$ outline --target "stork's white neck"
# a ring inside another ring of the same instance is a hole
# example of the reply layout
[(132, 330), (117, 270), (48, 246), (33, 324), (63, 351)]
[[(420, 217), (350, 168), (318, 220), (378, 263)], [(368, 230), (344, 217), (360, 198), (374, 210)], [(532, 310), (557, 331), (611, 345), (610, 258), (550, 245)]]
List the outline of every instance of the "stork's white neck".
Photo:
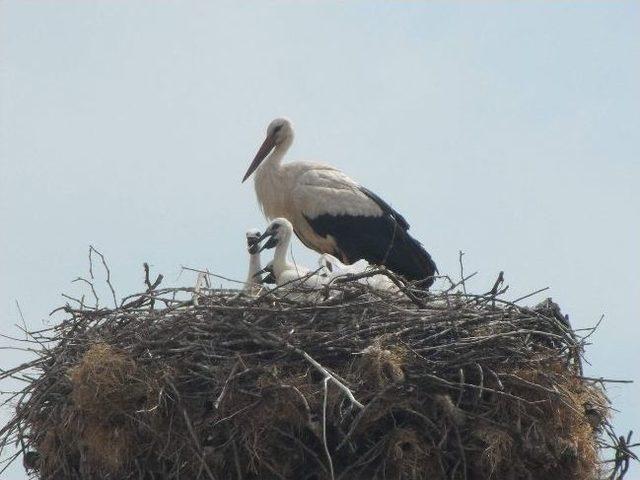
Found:
[[(263, 162), (258, 170), (258, 174), (261, 172), (277, 170), (280, 166), (284, 157), (293, 143), (293, 134), (285, 138), (280, 144), (276, 146)], [(257, 175), (256, 178), (257, 181)]]
[(274, 150), (270, 153), (257, 170), (254, 176), (254, 185), (257, 197), (261, 207), (266, 217), (271, 219), (281, 216), (286, 216), (284, 210), (286, 206), (285, 188), (283, 188), (283, 176), (282, 160), (293, 142), (293, 136), (286, 138), (283, 142), (276, 146)]
[(249, 269), (246, 280), (245, 285), (248, 286), (253, 285), (257, 285), (258, 281), (255, 276), (257, 272), (261, 271), (261, 265), (260, 252), (255, 254), (250, 254), (249, 263)]
[(287, 259), (287, 252), (289, 248), (290, 242), (290, 236), (285, 236), (278, 244), (275, 249), (273, 263), (274, 272), (278, 275), (289, 268), (289, 263)]
[(255, 253), (257, 254), (250, 254), (249, 271), (251, 276), (255, 275), (257, 272), (261, 270), (261, 264), (260, 253)]

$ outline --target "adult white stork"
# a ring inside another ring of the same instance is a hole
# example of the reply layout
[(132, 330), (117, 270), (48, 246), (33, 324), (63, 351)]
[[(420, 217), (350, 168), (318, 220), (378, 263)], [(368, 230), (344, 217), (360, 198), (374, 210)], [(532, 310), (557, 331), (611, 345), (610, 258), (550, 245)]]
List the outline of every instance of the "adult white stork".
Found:
[(408, 233), (409, 225), (406, 220), (379, 196), (354, 181), (336, 168), (319, 163), (303, 162), (282, 163), (283, 158), (293, 142), (294, 132), (291, 122), (284, 118), (277, 118), (268, 125), (266, 137), (242, 180), (246, 181), (255, 171), (255, 188), (258, 200), (265, 215), (269, 219), (284, 217), (292, 223), (295, 233), (306, 246), (320, 253), (332, 254), (346, 264), (351, 264), (362, 258), (373, 264), (382, 265), (412, 281), (419, 281), (426, 289), (432, 285), (437, 268), (429, 253)]

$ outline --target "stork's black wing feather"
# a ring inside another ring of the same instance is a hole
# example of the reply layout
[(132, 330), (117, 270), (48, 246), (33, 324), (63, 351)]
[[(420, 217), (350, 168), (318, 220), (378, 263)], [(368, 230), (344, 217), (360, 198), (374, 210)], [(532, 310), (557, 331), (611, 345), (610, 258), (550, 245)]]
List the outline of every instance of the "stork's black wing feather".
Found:
[(411, 237), (407, 231), (408, 225), (404, 218), (384, 203), (394, 214), (386, 212), (380, 216), (335, 215), (325, 214), (312, 218), (306, 218), (309, 223), (316, 233), (324, 237), (331, 235), (337, 244), (338, 252), (330, 252), (341, 258), (346, 263), (351, 263), (364, 258), (371, 264), (384, 265), (392, 271), (411, 281), (423, 281), (423, 286), (427, 288), (433, 284), (433, 277), (437, 272), (437, 267), (429, 254), (418, 241)]
[(363, 186), (359, 186), (360, 191), (372, 200), (381, 208), (383, 212), (389, 215), (394, 218), (397, 222), (399, 226), (405, 230), (409, 230), (410, 226), (404, 217), (394, 209), (389, 204), (376, 194), (370, 190)]

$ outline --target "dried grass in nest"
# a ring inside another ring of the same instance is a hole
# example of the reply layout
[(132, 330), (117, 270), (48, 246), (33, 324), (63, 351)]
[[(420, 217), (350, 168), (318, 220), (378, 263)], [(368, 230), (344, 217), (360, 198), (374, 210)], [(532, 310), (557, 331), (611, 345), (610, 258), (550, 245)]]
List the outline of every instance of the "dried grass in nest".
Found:
[[(499, 299), (496, 286), (484, 296), (448, 291), (426, 297), (410, 292), (402, 297), (372, 292), (350, 281), (330, 287), (312, 304), (291, 301), (286, 290), (267, 292), (256, 298), (238, 292), (214, 290), (200, 291), (197, 300), (179, 300), (182, 290), (158, 288), (147, 280), (147, 292), (126, 298), (118, 309), (64, 307), (68, 317), (55, 327), (31, 334), (40, 355), (32, 362), (1, 374), (5, 377), (36, 369), (18, 398), (15, 417), (3, 428), (1, 446), (17, 439), (29, 465), (43, 479), (341, 479), (592, 479), (621, 478), (632, 455), (627, 446), (631, 438), (617, 440), (607, 420), (609, 405), (599, 383), (583, 378), (580, 358), (583, 344), (551, 301), (530, 310)], [(617, 447), (615, 471), (605, 471), (598, 450), (608, 444)]]

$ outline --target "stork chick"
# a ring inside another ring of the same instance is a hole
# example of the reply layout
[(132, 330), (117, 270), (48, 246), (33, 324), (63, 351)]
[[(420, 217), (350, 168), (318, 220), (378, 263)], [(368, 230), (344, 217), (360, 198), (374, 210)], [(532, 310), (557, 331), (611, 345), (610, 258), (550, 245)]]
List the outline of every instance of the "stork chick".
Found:
[[(357, 262), (351, 265), (346, 265), (330, 254), (322, 254), (318, 261), (319, 265), (331, 272), (331, 278), (334, 279), (343, 276), (355, 275), (364, 273), (373, 268), (375, 268), (363, 261)], [(361, 278), (356, 281), (359, 283), (365, 285), (377, 290), (397, 292), (399, 287), (387, 276), (383, 274), (376, 274), (370, 276)]]
[(293, 233), (293, 228), (291, 224), (287, 219), (281, 218), (276, 218), (269, 225), (260, 238), (261, 241), (268, 237), (269, 239), (260, 250), (262, 250), (275, 247), (274, 258), (263, 271), (271, 270), (274, 276), (276, 285), (280, 286), (284, 285), (293, 284), (307, 288), (314, 289), (320, 288), (328, 279), (327, 274), (323, 275), (319, 273), (312, 273), (309, 269), (289, 261), (287, 257), (287, 251), (289, 247)]
[(246, 232), (247, 249), (249, 254), (249, 267), (247, 277), (242, 290), (253, 295), (258, 291), (262, 283), (274, 283), (269, 281), (274, 277), (268, 276), (263, 279), (260, 278), (261, 267), (260, 242), (261, 232), (256, 229), (251, 229)]

